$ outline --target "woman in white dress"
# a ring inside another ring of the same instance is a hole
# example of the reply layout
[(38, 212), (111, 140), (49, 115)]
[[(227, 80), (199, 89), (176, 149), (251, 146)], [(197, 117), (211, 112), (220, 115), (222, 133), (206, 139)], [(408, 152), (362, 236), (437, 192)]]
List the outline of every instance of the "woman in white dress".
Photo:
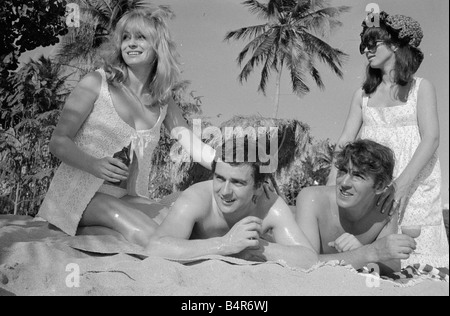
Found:
[[(437, 151), (439, 144), (439, 127), (435, 89), (430, 81), (414, 76), (425, 56), (418, 47), (423, 36), (422, 30), (418, 22), (409, 17), (401, 15), (390, 15), (381, 11), (378, 27), (368, 27), (364, 21), (361, 36), (360, 53), (366, 55), (368, 62), (365, 83), (355, 92), (345, 126), (337, 145), (339, 147), (357, 138), (360, 133), (360, 138), (367, 138), (389, 147), (395, 152), (396, 162), (394, 173), (395, 179), (390, 188), (380, 199), (382, 210), (399, 211), (401, 225), (421, 225), (421, 235), (416, 239), (417, 249), (409, 259), (402, 262), (402, 266), (419, 263), (432, 265), (436, 267), (449, 267), (449, 248), (443, 220), (440, 194), (441, 174)], [(328, 184), (335, 182), (336, 170), (333, 166), (329, 179)]]
[[(111, 39), (114, 50), (103, 68), (89, 74), (82, 79), (68, 98), (50, 142), (50, 149), (62, 162), (53, 179), (38, 215), (71, 236), (82, 233), (110, 234), (122, 236), (128, 241), (144, 246), (161, 220), (161, 208), (148, 198), (148, 184), (153, 152), (159, 141), (161, 125), (165, 125), (172, 137), (176, 138), (195, 161), (210, 169), (216, 152), (194, 135), (183, 118), (180, 110), (172, 98), (171, 91), (180, 74), (175, 45), (171, 39), (163, 11), (149, 6), (142, 6), (125, 13), (118, 22)], [(112, 156), (123, 149), (128, 152), (128, 158), (122, 161)], [(194, 148), (193, 143), (201, 145)]]

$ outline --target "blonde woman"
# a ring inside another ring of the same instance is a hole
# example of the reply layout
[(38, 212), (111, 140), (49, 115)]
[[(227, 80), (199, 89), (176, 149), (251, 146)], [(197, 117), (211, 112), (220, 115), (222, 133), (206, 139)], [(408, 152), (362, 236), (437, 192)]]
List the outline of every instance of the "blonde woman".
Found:
[[(171, 95), (171, 91), (179, 76), (179, 65), (174, 43), (171, 39), (163, 11), (149, 7), (139, 7), (125, 13), (117, 23), (111, 40), (115, 50), (103, 68), (89, 74), (81, 80), (68, 99), (50, 142), (50, 150), (63, 162), (56, 172), (38, 215), (68, 234), (73, 235), (83, 233), (110, 234), (122, 236), (129, 241), (145, 247), (161, 219), (161, 207), (148, 199), (148, 185), (152, 154), (159, 141), (161, 125), (165, 126), (195, 160), (210, 169), (216, 151), (196, 138), (188, 127)], [(122, 148), (127, 159), (121, 160), (115, 157)], [(201, 145), (193, 149), (192, 143), (194, 139)]]

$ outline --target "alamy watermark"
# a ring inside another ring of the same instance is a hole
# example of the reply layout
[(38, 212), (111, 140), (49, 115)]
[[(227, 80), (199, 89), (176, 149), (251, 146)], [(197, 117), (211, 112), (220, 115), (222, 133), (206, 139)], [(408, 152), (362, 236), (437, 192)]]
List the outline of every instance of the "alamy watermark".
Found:
[(366, 278), (366, 286), (369, 288), (376, 288), (380, 287), (380, 269), (378, 265), (379, 264), (368, 264), (367, 267), (369, 269), (368, 274), (364, 274), (364, 275)]
[(70, 273), (66, 276), (65, 283), (68, 288), (79, 288), (80, 286), (80, 269), (79, 265), (74, 263), (69, 263), (66, 267), (65, 271)]
[(368, 3), (365, 10), (366, 14), (366, 17), (365, 22), (368, 28), (369, 27), (380, 27), (380, 8), (378, 4), (374, 3)]
[[(279, 146), (278, 135), (279, 127), (248, 127), (244, 128), (240, 126), (234, 127), (225, 127), (221, 129), (215, 126), (203, 127), (200, 119), (194, 119), (192, 131), (198, 138), (193, 137), (189, 140), (190, 152), (197, 150), (202, 150), (202, 143), (201, 139), (212, 139), (216, 140), (214, 147), (218, 150), (224, 149), (226, 153), (223, 162), (261, 162), (260, 173), (274, 173), (278, 167), (278, 154)], [(170, 151), (170, 157), (173, 162), (191, 162), (190, 155), (180, 155), (181, 143), (179, 138), (179, 141), (174, 144)], [(193, 162), (200, 162), (209, 160), (208, 153), (202, 152), (200, 159), (194, 155)], [(236, 156), (233, 158), (232, 142), (227, 141), (235, 138), (236, 152)], [(249, 141), (246, 148), (243, 143), (246, 137)], [(180, 137), (187, 137), (185, 133)]]
[(78, 5), (74, 3), (68, 3), (66, 7), (66, 25), (69, 27), (73, 27), (77, 28), (80, 27), (80, 10), (79, 5)]

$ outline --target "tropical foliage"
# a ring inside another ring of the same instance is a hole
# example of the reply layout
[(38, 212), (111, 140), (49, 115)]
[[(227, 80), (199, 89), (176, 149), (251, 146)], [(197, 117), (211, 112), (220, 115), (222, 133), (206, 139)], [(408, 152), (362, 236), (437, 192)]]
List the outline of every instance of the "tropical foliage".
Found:
[[(23, 66), (19, 71), (9, 73), (0, 86), (1, 125), (0, 132), (0, 213), (9, 213), (35, 215), (38, 210), (59, 161), (48, 152), (48, 143), (66, 98), (74, 85), (71, 79), (77, 81), (80, 76), (96, 67), (104, 44), (115, 22), (130, 7), (144, 5), (145, 1), (129, 0), (72, 0), (80, 6), (81, 14), (81, 24), (79, 28), (71, 28), (69, 33), (63, 38), (57, 58), (52, 60), (42, 57)], [(246, 118), (238, 117), (224, 123), (219, 127), (236, 125), (242, 127), (262, 124), (282, 127), (281, 132), (283, 158), (276, 178), (281, 192), (291, 204), (295, 203), (295, 197), (304, 186), (324, 183), (330, 165), (332, 148), (328, 141), (316, 142), (310, 135), (308, 126), (296, 120), (287, 121), (257, 118)], [(175, 141), (163, 130), (159, 145), (153, 158), (154, 167), (150, 176), (149, 191), (152, 198), (159, 199), (175, 191), (183, 190), (191, 184), (210, 178), (209, 171), (194, 163), (174, 159), (171, 155)], [(193, 92), (189, 92), (189, 81), (182, 81), (174, 89), (174, 97), (187, 121), (192, 124), (193, 119), (200, 118), (203, 129), (211, 125), (210, 121), (202, 115), (202, 98)], [(46, 33), (46, 40), (40, 44), (54, 43), (56, 39)], [(168, 7), (160, 6), (166, 12), (168, 17), (173, 16), (173, 12)], [(59, 34), (58, 24), (54, 21), (53, 34)], [(28, 1), (8, 0), (1, 5), (8, 3), (24, 3)], [(57, 0), (45, 0), (45, 4), (62, 2)], [(286, 61), (285, 55), (277, 57), (279, 61)], [(180, 150), (172, 155), (186, 155)], [(204, 138), (204, 142), (212, 142), (211, 138)], [(54, 10), (63, 16), (65, 12)], [(267, 9), (276, 11), (274, 6)], [(27, 49), (33, 46), (22, 46)]]
[(265, 94), (268, 80), (272, 71), (277, 72), (276, 85), (275, 113), (273, 117), (278, 117), (281, 74), (284, 68), (288, 69), (291, 79), (293, 92), (300, 97), (311, 91), (306, 82), (306, 76), (311, 76), (319, 88), (324, 89), (322, 78), (315, 64), (317, 59), (327, 65), (341, 79), (343, 75), (341, 68), (346, 54), (328, 44), (318, 36), (323, 37), (342, 24), (337, 19), (341, 13), (349, 11), (348, 6), (329, 7), (327, 0), (270, 0), (266, 3), (254, 0), (248, 0), (243, 2), (252, 12), (268, 22), (260, 25), (246, 27), (226, 33), (225, 40), (250, 40), (238, 56), (237, 61), (240, 67), (248, 55), (250, 56), (238, 77), (241, 82), (246, 81), (251, 73), (258, 67), (262, 67), (261, 76), (258, 91)]
[(20, 55), (26, 51), (34, 49), (41, 46), (47, 46), (56, 44), (59, 40), (58, 36), (65, 35), (68, 31), (65, 19), (64, 18), (66, 10), (66, 0), (1, 0), (0, 5), (0, 71), (1, 85), (5, 84), (3, 80), (8, 77), (9, 71), (16, 70), (19, 64), (18, 59)]
[[(325, 185), (332, 161), (332, 155), (334, 148), (328, 140), (318, 141), (311, 136), (309, 126), (297, 120), (292, 120), (265, 118), (258, 116), (236, 116), (224, 122), (219, 127), (222, 133), (211, 136), (207, 132), (202, 132), (202, 140), (214, 147), (220, 144), (222, 140), (221, 135), (226, 135), (227, 128), (234, 136), (241, 137), (266, 138), (266, 144), (270, 143), (272, 138), (277, 138), (278, 148), (277, 154), (278, 158), (277, 171), (274, 177), (276, 187), (280, 193), (290, 205), (295, 205), (296, 195), (305, 187), (315, 185)], [(170, 175), (163, 186), (166, 190), (166, 194), (184, 190), (193, 184), (210, 179), (212, 175), (210, 171), (193, 162), (184, 150), (179, 147), (179, 151), (172, 152), (172, 158), (166, 160), (163, 165)], [(248, 128), (257, 131), (253, 136)], [(203, 128), (207, 128), (208, 124), (204, 124)], [(168, 157), (168, 151), (164, 157)]]
[(60, 163), (49, 153), (48, 143), (59, 116), (60, 110), (69, 91), (66, 87), (66, 76), (62, 75), (61, 66), (42, 56), (38, 61), (32, 61), (11, 76), (7, 80), (11, 90), (0, 87), (0, 97), (2, 126), (0, 132), (0, 210), (7, 212), (35, 214), (44, 196), (55, 168)]
[[(57, 56), (59, 63), (75, 68), (78, 72), (78, 76), (82, 76), (98, 67), (102, 59), (108, 51), (107, 42), (110, 34), (113, 28), (123, 14), (130, 9), (143, 6), (152, 6), (148, 1), (138, 0), (73, 0), (72, 2), (79, 6), (80, 22), (80, 27), (69, 28), (69, 33), (64, 37), (60, 46)], [(166, 14), (166, 18), (172, 18), (174, 14), (168, 6), (158, 6), (158, 8), (163, 10)]]

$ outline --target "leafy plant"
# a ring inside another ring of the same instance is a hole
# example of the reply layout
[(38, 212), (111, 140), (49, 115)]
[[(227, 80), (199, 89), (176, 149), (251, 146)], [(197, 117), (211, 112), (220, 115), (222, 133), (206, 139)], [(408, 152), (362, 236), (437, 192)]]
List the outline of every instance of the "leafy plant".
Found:
[(35, 214), (47, 189), (55, 168), (59, 164), (58, 160), (49, 153), (48, 143), (59, 116), (60, 110), (69, 92), (65, 84), (66, 76), (62, 75), (61, 66), (54, 63), (49, 59), (42, 57), (37, 61), (32, 61), (8, 78), (8, 86), (14, 88), (11, 90), (0, 87), (0, 101), (2, 113), (2, 127), (0, 131), (0, 152), (1, 156), (0, 173), (0, 185), (1, 189), (0, 194), (0, 208), (5, 212), (12, 212), (16, 214)]
[[(63, 37), (57, 56), (59, 63), (69, 66), (77, 70), (80, 77), (91, 71), (95, 70), (101, 62), (102, 58), (108, 51), (107, 42), (112, 29), (121, 17), (127, 10), (138, 7), (147, 6), (152, 6), (148, 1), (138, 0), (70, 0), (79, 6), (80, 10), (80, 26), (75, 28), (70, 28), (68, 34)], [(156, 7), (164, 11), (166, 15), (169, 19), (175, 15), (168, 6), (161, 5)]]
[(67, 34), (68, 30), (64, 18), (66, 11), (66, 0), (2, 0), (0, 3), (0, 33), (0, 76), (2, 87), (11, 70), (17, 70), (19, 64), (18, 59), (20, 55), (26, 51), (32, 50), (41, 46), (47, 46), (56, 44), (59, 40), (58, 36)]

